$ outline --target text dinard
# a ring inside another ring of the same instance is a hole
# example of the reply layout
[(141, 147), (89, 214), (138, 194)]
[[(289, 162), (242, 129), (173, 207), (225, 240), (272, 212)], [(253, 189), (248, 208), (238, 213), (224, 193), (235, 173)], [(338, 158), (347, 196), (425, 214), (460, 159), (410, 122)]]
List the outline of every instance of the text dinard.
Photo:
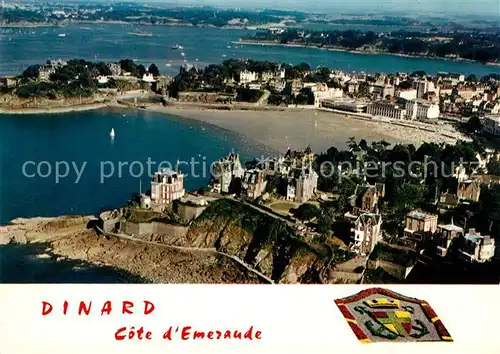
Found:
[[(191, 326), (170, 326), (159, 336), (141, 326), (124, 326), (115, 331), (114, 339), (118, 341), (131, 340), (150, 340), (158, 338), (171, 341), (174, 340), (180, 340), (184, 341), (195, 340), (262, 340), (262, 332), (251, 326), (242, 330), (240, 329), (218, 329), (200, 330), (196, 329)], [(143, 301), (138, 305), (131, 301), (122, 301), (117, 304), (110, 301), (106, 301), (99, 307), (93, 307), (92, 301), (81, 301), (76, 304), (71, 304), (65, 300), (60, 308), (56, 307), (51, 303), (46, 301), (42, 301), (42, 316), (56, 315), (58, 313), (64, 316), (92, 316), (129, 315), (141, 315), (148, 316), (154, 313), (156, 307), (151, 301)]]

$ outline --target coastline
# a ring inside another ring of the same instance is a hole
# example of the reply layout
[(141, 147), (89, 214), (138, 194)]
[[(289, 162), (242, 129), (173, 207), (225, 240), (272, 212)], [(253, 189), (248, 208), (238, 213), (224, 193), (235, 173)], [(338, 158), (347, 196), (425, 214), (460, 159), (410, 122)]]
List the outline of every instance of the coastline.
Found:
[(0, 119), (3, 114), (25, 115), (34, 114), (53, 114), (75, 112), (94, 110), (104, 108), (110, 106), (105, 103), (88, 103), (90, 104), (75, 105), (59, 107), (28, 108), (8, 109), (0, 107)]
[(407, 125), (400, 122), (394, 122), (355, 116), (349, 114), (309, 108), (287, 108), (248, 106), (216, 106), (189, 104), (191, 105), (175, 104), (167, 106), (152, 104), (146, 104), (140, 108), (114, 103), (95, 103), (75, 106), (48, 108), (11, 110), (0, 108), (0, 120), (2, 114), (14, 114), (19, 115), (38, 114), (43, 115), (94, 110), (109, 108), (150, 111), (162, 114), (167, 118), (171, 116), (210, 125), (242, 136), (260, 144), (273, 151), (282, 152), (289, 148), (302, 149), (309, 145), (315, 151), (325, 151), (332, 146), (343, 148), (348, 138), (352, 136), (358, 139), (362, 138), (369, 141), (376, 141), (385, 140), (393, 144), (402, 143), (413, 144), (418, 146), (427, 141), (455, 144), (458, 140), (442, 132), (432, 131), (435, 127), (429, 125), (419, 124)]
[(191, 283), (260, 283), (258, 277), (231, 259), (220, 255), (215, 255), (208, 252), (192, 252), (171, 249), (167, 246), (156, 244), (144, 244), (136, 241), (100, 236), (88, 224), (96, 218), (93, 216), (59, 216), (61, 217), (19, 218), (14, 220), (7, 226), (0, 227), (0, 245), (11, 245), (23, 247), (29, 245), (43, 247), (35, 257), (40, 260), (57, 262), (61, 264), (76, 261), (99, 267), (108, 267), (127, 273), (151, 283), (174, 283), (178, 284)]
[(408, 58), (423, 59), (438, 60), (442, 60), (456, 62), (481, 64), (487, 66), (500, 67), (500, 63), (490, 62), (485, 63), (473, 60), (462, 58), (448, 58), (434, 57), (422, 55), (414, 55), (406, 54), (375, 51), (367, 51), (353, 50), (336, 47), (318, 47), (317, 45), (299, 44), (280, 43), (272, 41), (262, 41), (240, 40), (230, 42), (233, 44), (257, 46), (271, 46), (289, 48), (305, 48), (325, 51), (344, 52), (353, 54), (372, 55), (384, 55)]
[(302, 149), (310, 145), (313, 151), (322, 152), (333, 146), (345, 149), (348, 138), (352, 136), (369, 141), (376, 141), (385, 140), (393, 144), (402, 143), (414, 144), (420, 146), (423, 142), (431, 141), (455, 144), (457, 140), (441, 133), (424, 130), (427, 126), (421, 125), (409, 126), (387, 121), (383, 121), (347, 115), (342, 113), (322, 111), (313, 109), (259, 110), (224, 110), (190, 107), (162, 106), (150, 105), (143, 108), (146, 110), (197, 121), (243, 135), (269, 148), (283, 153), (289, 148)]

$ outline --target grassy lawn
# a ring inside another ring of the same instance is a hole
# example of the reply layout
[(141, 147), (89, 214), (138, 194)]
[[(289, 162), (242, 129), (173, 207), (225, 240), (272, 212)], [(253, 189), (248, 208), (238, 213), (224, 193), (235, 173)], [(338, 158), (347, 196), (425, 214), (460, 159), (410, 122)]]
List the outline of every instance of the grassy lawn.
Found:
[(295, 209), (301, 204), (292, 202), (284, 201), (279, 201), (277, 202), (271, 203), (268, 207), (272, 209), (276, 212), (283, 214), (288, 214), (290, 210), (291, 209)]

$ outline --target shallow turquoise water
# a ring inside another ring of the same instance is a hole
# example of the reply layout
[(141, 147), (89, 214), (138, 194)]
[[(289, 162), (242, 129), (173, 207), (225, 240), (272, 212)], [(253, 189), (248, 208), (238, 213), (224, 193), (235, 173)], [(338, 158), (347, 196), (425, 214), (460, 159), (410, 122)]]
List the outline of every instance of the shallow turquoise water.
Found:
[[(2, 115), (0, 121), (0, 225), (18, 217), (51, 216), (71, 214), (94, 214), (104, 209), (119, 207), (142, 188), (143, 193), (150, 187), (151, 177), (162, 161), (166, 167), (175, 167), (178, 160), (183, 164), (180, 168), (186, 175), (185, 188), (189, 190), (201, 188), (206, 185), (210, 177), (210, 163), (232, 151), (240, 153), (243, 160), (248, 160), (267, 151), (264, 147), (233, 133), (193, 121), (140, 110), (102, 109), (104, 110), (47, 115)], [(113, 127), (116, 133), (114, 141), (108, 135)], [(57, 164), (60, 178), (56, 178)]]

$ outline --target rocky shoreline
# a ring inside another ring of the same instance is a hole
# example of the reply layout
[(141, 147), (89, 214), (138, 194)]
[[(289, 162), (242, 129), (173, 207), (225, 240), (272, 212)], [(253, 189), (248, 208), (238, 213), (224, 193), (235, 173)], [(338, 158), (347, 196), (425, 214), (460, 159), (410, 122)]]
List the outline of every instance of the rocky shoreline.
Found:
[[(270, 283), (278, 284), (321, 283), (321, 275), (327, 266), (329, 254), (327, 247), (310, 244), (297, 238), (285, 222), (255, 210), (243, 203), (223, 198), (215, 201), (180, 234), (173, 231), (166, 226), (156, 233), (133, 236), (98, 232), (100, 221), (92, 216), (65, 216), (50, 218), (16, 219), (9, 226), (0, 227), (0, 243), (6, 247), (21, 245), (31, 246), (42, 245), (41, 250), (34, 257), (78, 261), (98, 266), (115, 268), (154, 283), (185, 283), (206, 284), (237, 283), (241, 284)], [(141, 226), (132, 220), (124, 219), (119, 222), (124, 228)]]
[(16, 244), (21, 245), (33, 244), (46, 245), (44, 253), (37, 254), (37, 259), (54, 258), (58, 261), (69, 260), (82, 261), (100, 267), (111, 267), (124, 271), (153, 283), (260, 283), (259, 279), (252, 273), (225, 257), (198, 252), (188, 252), (174, 251), (158, 245), (147, 245), (126, 240), (110, 239), (100, 236), (92, 229), (88, 227), (89, 222), (95, 218), (91, 216), (63, 216), (51, 218), (16, 219), (12, 221), (10, 225), (0, 227), (0, 245)]

